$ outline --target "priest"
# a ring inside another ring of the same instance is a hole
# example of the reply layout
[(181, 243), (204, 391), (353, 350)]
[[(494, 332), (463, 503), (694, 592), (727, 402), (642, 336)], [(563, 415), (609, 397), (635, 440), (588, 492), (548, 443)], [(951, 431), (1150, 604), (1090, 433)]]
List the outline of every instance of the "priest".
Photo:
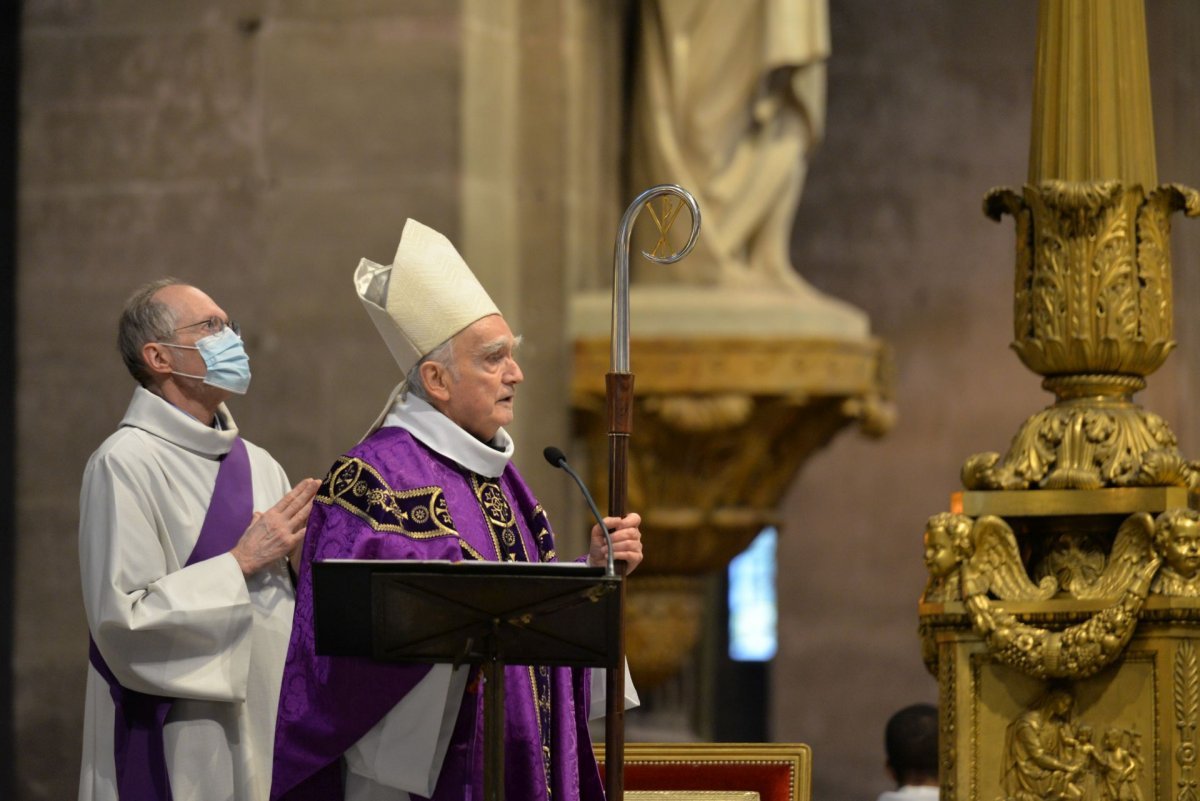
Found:
[[(405, 375), (365, 439), (336, 461), (318, 493), (304, 547), (295, 620), (280, 699), (272, 798), (288, 801), (406, 801), (417, 798), (453, 801), (483, 798), (483, 694), (478, 667), (400, 665), (316, 655), (313, 641), (311, 563), (332, 558), (551, 562), (558, 558), (548, 517), (511, 463), (515, 445), (503, 428), (513, 420), (516, 391), (524, 376), (514, 356), (519, 340), (451, 243), (434, 230), (408, 219), (392, 266), (362, 260), (355, 274), (356, 291)], [(603, 702), (592, 696), (591, 670), (508, 665), (505, 669), (505, 795), (522, 801), (600, 801), (603, 791), (586, 726), (590, 710)], [(612, 532), (613, 556), (634, 569), (642, 559), (639, 515), (604, 520)], [(592, 529), (587, 563), (604, 566), (607, 552), (601, 528)]]
[(171, 278), (144, 285), (128, 301), (119, 322), (118, 344), (127, 367), (138, 384), (119, 428), (92, 455), (85, 470), (81, 494), (80, 556), (83, 599), (91, 636), (79, 798), (83, 801), (165, 801), (172, 798), (202, 801), (265, 801), (269, 793), (275, 710), (294, 606), (294, 592), (288, 558), (297, 556), (318, 481), (306, 478), (290, 490), (284, 471), (266, 451), (242, 439), (224, 400), (249, 388), (249, 363), (236, 325), (206, 293)]

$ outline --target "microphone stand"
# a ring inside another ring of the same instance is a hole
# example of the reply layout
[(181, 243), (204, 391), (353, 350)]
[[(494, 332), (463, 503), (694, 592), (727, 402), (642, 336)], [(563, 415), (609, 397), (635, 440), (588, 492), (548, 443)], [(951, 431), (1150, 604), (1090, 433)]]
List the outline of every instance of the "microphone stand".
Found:
[[(679, 261), (693, 248), (700, 230), (701, 214), (695, 199), (688, 191), (675, 184), (662, 184), (647, 189), (637, 196), (627, 208), (622, 218), (616, 241), (614, 264), (610, 371), (606, 376), (606, 399), (609, 443), (608, 508), (610, 516), (623, 518), (627, 512), (628, 451), (632, 425), (634, 375), (629, 366), (629, 254), (633, 224), (643, 208), (649, 208), (653, 199), (673, 196), (679, 204), (659, 216), (650, 208), (660, 234), (659, 245), (664, 244), (677, 212), (685, 203), (690, 209), (692, 227), (688, 241), (678, 253), (661, 256), (643, 251), (642, 255), (651, 261), (665, 265)], [(609, 801), (624, 801), (624, 707), (625, 685), (625, 636), (624, 613), (626, 581), (622, 580), (618, 592), (619, 621), (618, 652), (606, 674), (606, 739), (605, 756), (606, 796)], [(616, 575), (624, 577), (627, 566), (623, 560), (616, 563)]]
[(598, 509), (590, 492), (581, 478), (568, 464), (565, 456), (560, 449), (553, 447), (546, 447), (543, 452), (544, 457), (552, 466), (562, 469), (575, 481), (604, 536), (607, 545), (606, 564), (606, 577), (611, 578), (615, 577), (615, 570), (611, 534), (604, 521)]

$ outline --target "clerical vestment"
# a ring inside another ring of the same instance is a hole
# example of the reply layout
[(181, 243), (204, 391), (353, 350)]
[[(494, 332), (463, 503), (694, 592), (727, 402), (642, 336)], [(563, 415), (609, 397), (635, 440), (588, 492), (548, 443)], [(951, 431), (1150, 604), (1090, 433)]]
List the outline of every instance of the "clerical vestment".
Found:
[[(294, 606), (294, 591), (284, 562), (247, 579), (230, 553), (188, 564), (212, 496), (220, 462), (239, 435), (236, 426), (224, 406), (218, 412), (219, 428), (206, 426), (145, 389), (137, 388), (119, 429), (94, 452), (85, 470), (81, 494), (80, 554), (83, 598), (91, 635), (107, 667), (124, 688), (173, 700), (163, 731), (167, 772), (175, 800), (260, 801), (268, 797), (275, 710)], [(88, 666), (80, 789), (80, 801), (117, 801), (113, 693), (94, 665)], [(284, 470), (262, 449), (245, 442), (251, 472), (253, 509), (264, 512), (290, 489)]]
[[(477, 668), (461, 668), (466, 683), (454, 683), (447, 667), (374, 663), (366, 659), (317, 656), (313, 644), (311, 562), (328, 559), (556, 561), (553, 536), (545, 513), (508, 459), (513, 446), (502, 430), (491, 447), (476, 440), (418, 398), (399, 402), (396, 415), (335, 463), (319, 491), (309, 523), (297, 596), (297, 613), (281, 691), (272, 799), (314, 801), (346, 798), (394, 799), (427, 798), (443, 801), (483, 798), (483, 695)], [(598, 801), (604, 796), (587, 728), (590, 689), (584, 669), (510, 666), (506, 667), (505, 774), (506, 797), (526, 801)], [(411, 711), (423, 724), (404, 719), (405, 705), (432, 682), (450, 697)], [(413, 762), (411, 751), (429, 745), (418, 767), (391, 764)]]

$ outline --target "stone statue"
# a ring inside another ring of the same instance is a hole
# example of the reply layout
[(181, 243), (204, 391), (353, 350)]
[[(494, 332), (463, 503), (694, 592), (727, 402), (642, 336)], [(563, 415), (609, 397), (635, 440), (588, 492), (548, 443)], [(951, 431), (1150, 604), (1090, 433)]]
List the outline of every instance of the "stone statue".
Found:
[[(790, 235), (804, 181), (808, 154), (822, 136), (824, 124), (825, 60), (829, 56), (828, 0), (641, 0), (639, 61), (634, 91), (631, 184), (636, 188), (665, 182), (678, 183), (693, 192), (704, 215), (704, 231), (684, 267), (645, 266), (633, 276), (638, 285), (669, 284), (745, 290), (804, 299), (831, 324), (865, 331), (865, 318), (859, 310), (819, 293), (805, 282), (790, 263)], [(652, 240), (639, 243), (651, 251)]]

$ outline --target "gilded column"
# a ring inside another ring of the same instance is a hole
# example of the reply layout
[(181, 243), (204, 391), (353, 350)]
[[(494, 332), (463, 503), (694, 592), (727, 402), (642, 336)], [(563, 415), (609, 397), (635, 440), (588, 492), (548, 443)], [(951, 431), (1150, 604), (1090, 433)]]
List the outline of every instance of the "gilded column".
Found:
[(972, 455), (962, 467), (963, 492), (953, 494), (950, 510), (930, 517), (923, 537), (930, 580), (919, 606), (925, 658), (939, 680), (943, 710), (943, 798), (984, 800), (1195, 799), (1195, 731), (1200, 688), (1194, 647), (1200, 612), (1200, 514), (1193, 510), (1200, 469), (1181, 454), (1167, 421), (1132, 401), (1174, 347), (1169, 236), (1171, 213), (1200, 214), (1200, 195), (1185, 186), (1157, 185), (1143, 6), (1139, 0), (1043, 0), (1040, 8), (1028, 183), (1019, 192), (1000, 188), (986, 194), (984, 212), (995, 219), (1011, 214), (1016, 224), (1013, 349), (1056, 398), (1051, 406), (1028, 417), (1005, 452)]

